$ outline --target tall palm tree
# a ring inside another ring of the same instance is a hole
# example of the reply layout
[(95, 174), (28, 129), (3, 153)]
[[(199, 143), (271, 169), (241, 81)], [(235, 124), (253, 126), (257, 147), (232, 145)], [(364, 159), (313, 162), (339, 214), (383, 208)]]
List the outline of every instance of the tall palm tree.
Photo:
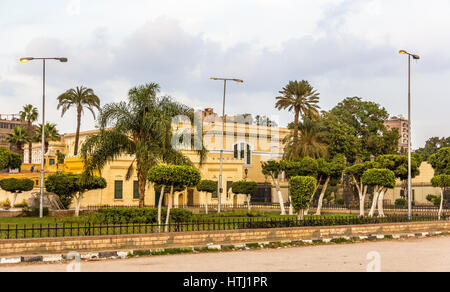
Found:
[[(139, 207), (145, 207), (145, 191), (147, 183), (147, 175), (151, 167), (162, 162), (176, 164), (193, 164), (190, 160), (179, 151), (172, 147), (172, 118), (179, 115), (187, 116), (194, 120), (194, 110), (178, 103), (167, 97), (158, 98), (157, 95), (160, 89), (159, 84), (151, 83), (133, 88), (129, 91), (128, 102), (113, 103), (105, 105), (101, 111), (98, 120), (100, 127), (100, 132), (87, 138), (81, 149), (81, 155), (84, 161), (86, 174), (92, 174), (95, 169), (100, 172), (107, 163), (115, 160), (122, 155), (133, 155), (134, 159), (127, 170), (126, 179), (130, 179), (136, 168), (139, 187)], [(200, 162), (204, 160), (205, 152), (203, 149), (200, 153)]]
[(22, 127), (14, 127), (13, 132), (8, 134), (6, 140), (6, 142), (10, 143), (10, 144), (15, 146), (16, 150), (21, 156), (23, 162), (24, 152), (23, 146), (30, 141), (30, 138), (26, 129)]
[(298, 157), (302, 158), (306, 157), (319, 158), (326, 158), (328, 155), (328, 145), (324, 142), (323, 138), (325, 134), (321, 129), (318, 122), (311, 120), (310, 118), (304, 117), (303, 122), (299, 124), (298, 128), (299, 132), (299, 138), (297, 152), (294, 152), (293, 145), (294, 130), (292, 124), (290, 125), (291, 133), (284, 138), (283, 142), (285, 146), (284, 154), (284, 158), (290, 160)]
[(295, 112), (294, 125), (292, 147), (292, 152), (293, 154), (297, 153), (299, 140), (298, 132), (298, 128), (300, 116), (305, 116), (314, 120), (318, 118), (319, 114), (319, 93), (310, 85), (308, 81), (303, 80), (301, 81), (292, 81), (279, 92), (282, 96), (277, 97), (276, 108), (279, 110), (283, 110), (287, 109)]
[(32, 163), (32, 146), (34, 133), (33, 130), (33, 123), (37, 121), (38, 117), (38, 112), (37, 108), (30, 104), (24, 106), (22, 111), (19, 112), (20, 117), (22, 121), (26, 121), (27, 123), (27, 129), (30, 140), (28, 144), (28, 148), (29, 156), (28, 154), (29, 162), (30, 163)]
[[(44, 142), (45, 148), (45, 153), (47, 153), (49, 149), (49, 144), (50, 142), (59, 141), (61, 140), (61, 137), (56, 127), (56, 124), (48, 123), (47, 122), (44, 128), (45, 136), (45, 144)], [(34, 138), (35, 142), (41, 142), (42, 140), (42, 124), (41, 124), (36, 128), (35, 132), (35, 136)]]
[(71, 107), (75, 107), (77, 112), (77, 124), (75, 141), (74, 156), (78, 156), (79, 141), (79, 137), (81, 122), (81, 117), (84, 112), (85, 108), (89, 110), (95, 118), (95, 109), (100, 110), (100, 101), (99, 97), (95, 95), (92, 89), (81, 86), (74, 89), (70, 89), (65, 92), (58, 97), (58, 105), (57, 110), (61, 109), (62, 118)]

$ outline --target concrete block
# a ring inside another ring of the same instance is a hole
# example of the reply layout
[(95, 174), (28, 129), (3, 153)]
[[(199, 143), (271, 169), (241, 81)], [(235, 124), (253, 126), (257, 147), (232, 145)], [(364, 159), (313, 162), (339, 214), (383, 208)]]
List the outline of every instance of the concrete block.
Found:
[(43, 262), (58, 262), (63, 260), (63, 256), (61, 255), (52, 255), (48, 256), (44, 256), (43, 258)]
[(21, 257), (15, 257), (13, 258), (0, 258), (0, 264), (16, 264), (21, 263), (22, 260)]

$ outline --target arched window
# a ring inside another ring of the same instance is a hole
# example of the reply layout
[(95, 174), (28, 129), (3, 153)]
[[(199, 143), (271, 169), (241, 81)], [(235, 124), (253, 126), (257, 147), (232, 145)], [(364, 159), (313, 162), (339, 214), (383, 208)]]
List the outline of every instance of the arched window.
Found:
[(252, 152), (250, 144), (243, 142), (242, 143), (238, 143), (234, 145), (234, 158), (236, 159), (240, 159), (245, 161), (245, 165), (246, 165), (250, 166), (252, 163)]

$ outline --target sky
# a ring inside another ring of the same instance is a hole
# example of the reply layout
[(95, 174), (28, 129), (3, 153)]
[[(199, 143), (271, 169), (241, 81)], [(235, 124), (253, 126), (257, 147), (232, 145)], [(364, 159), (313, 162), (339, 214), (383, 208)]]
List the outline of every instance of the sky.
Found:
[[(448, 30), (450, 26), (450, 0), (425, 1), (421, 0), (256, 0), (121, 0), (0, 0), (0, 114), (18, 113), (24, 104), (32, 103), (41, 110), (42, 88), (42, 65), (36, 61), (21, 65), (19, 58), (27, 56), (68, 57), (69, 63), (49, 62), (47, 68), (47, 120), (57, 124), (61, 133), (75, 132), (75, 112), (71, 111), (62, 118), (57, 109), (56, 97), (67, 89), (82, 85), (93, 89), (102, 100), (102, 104), (126, 100), (128, 90), (134, 86), (151, 82), (161, 84), (161, 95), (168, 95), (196, 109), (212, 107), (221, 112), (223, 85), (209, 77), (228, 77), (244, 79), (244, 84), (229, 83), (226, 114), (250, 113), (270, 116), (284, 126), (293, 119), (293, 114), (274, 109), (275, 99), (281, 89), (291, 80), (307, 80), (321, 93), (321, 109), (329, 110), (346, 97), (358, 96), (381, 105), (393, 116), (407, 115), (407, 57), (397, 54), (401, 48), (421, 56), (421, 60), (412, 62), (412, 118), (414, 149), (423, 146), (428, 138), (435, 136), (450, 136), (450, 85), (450, 39)], [(83, 118), (82, 130), (94, 129), (94, 118), (87, 112)]]

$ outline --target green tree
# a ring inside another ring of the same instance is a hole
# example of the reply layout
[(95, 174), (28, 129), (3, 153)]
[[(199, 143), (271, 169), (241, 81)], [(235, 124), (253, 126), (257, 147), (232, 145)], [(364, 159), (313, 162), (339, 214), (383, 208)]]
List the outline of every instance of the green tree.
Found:
[(281, 215), (286, 215), (286, 209), (285, 211), (284, 201), (282, 196), (280, 183), (279, 178), (280, 174), (284, 171), (283, 167), (280, 162), (275, 161), (271, 160), (272, 161), (262, 162), (261, 163), (262, 168), (262, 172), (266, 177), (270, 177), (272, 181), (275, 185), (278, 196), (279, 202), (280, 203)]
[(319, 102), (319, 93), (310, 85), (308, 81), (302, 80), (304, 81), (292, 81), (279, 92), (282, 96), (277, 97), (276, 108), (279, 110), (285, 110), (287, 109), (294, 112), (294, 124), (291, 157), (288, 159), (293, 159), (298, 152), (299, 142), (299, 121), (301, 116), (305, 116), (314, 119), (318, 118)]
[(257, 115), (254, 120), (254, 124), (258, 126), (276, 127), (278, 126), (276, 122), (272, 120), (268, 117), (267, 116), (263, 116)]
[[(285, 173), (287, 179), (291, 179), (292, 177), (301, 176), (310, 176), (316, 178), (318, 177), (318, 173), (319, 169), (317, 160), (310, 157), (306, 157), (304, 158), (299, 158), (294, 161), (282, 161), (281, 164)], [(292, 202), (291, 194), (289, 194), (290, 207), (289, 211), (289, 215), (293, 215), (294, 209)], [(309, 209), (306, 209), (306, 213), (307, 211)]]
[(358, 193), (360, 209), (360, 216), (363, 217), (365, 216), (365, 201), (368, 189), (369, 186), (365, 184), (363, 177), (364, 173), (370, 169), (380, 168), (380, 165), (378, 163), (372, 161), (360, 163), (347, 167), (343, 172), (350, 177), (354, 185), (356, 186)]
[(239, 182), (234, 182), (232, 185), (232, 192), (235, 194), (239, 194), (246, 195), (247, 197), (247, 203), (248, 209), (250, 212), (251, 208), (251, 198), (252, 196), (257, 194), (258, 190), (258, 187), (256, 182), (252, 181), (237, 181)]
[(84, 197), (85, 193), (91, 190), (104, 189), (107, 187), (107, 183), (105, 179), (101, 177), (93, 176), (87, 176), (84, 174), (73, 174), (60, 173), (51, 175), (46, 179), (45, 184), (46, 190), (57, 195), (65, 207), (69, 208), (74, 198), (76, 201), (75, 216), (79, 216), (80, 209), (82, 200)]
[[(189, 117), (193, 122), (194, 118), (194, 110), (174, 101), (168, 97), (159, 98), (156, 96), (160, 88), (158, 84), (152, 83), (133, 88), (129, 91), (128, 102), (113, 103), (105, 105), (101, 110), (98, 120), (101, 128), (98, 134), (88, 137), (81, 148), (81, 155), (85, 163), (85, 171), (90, 172), (97, 170), (101, 172), (103, 168), (107, 163), (115, 160), (124, 154), (136, 157), (128, 168), (126, 178), (130, 180), (136, 168), (139, 185), (139, 205), (142, 209), (145, 204), (145, 193), (147, 181), (146, 177), (150, 169), (161, 162), (182, 165), (191, 165), (192, 163), (182, 152), (173, 148), (171, 143), (173, 134), (172, 121), (173, 117), (181, 115)], [(206, 153), (204, 149), (199, 152), (201, 165)]]
[(320, 216), (322, 208), (324, 198), (329, 184), (336, 186), (342, 179), (343, 172), (346, 166), (346, 160), (344, 155), (340, 154), (335, 156), (332, 160), (328, 162), (323, 159), (318, 159), (318, 173), (319, 179), (317, 185), (323, 184), (322, 190), (318, 202), (318, 207), (316, 211), (316, 215)]
[[(170, 187), (171, 189), (169, 197), (169, 202), (167, 210), (166, 222), (165, 227), (165, 232), (168, 232), (168, 227), (170, 215), (170, 211), (172, 207), (174, 188), (180, 188), (185, 189), (189, 187), (194, 187), (198, 185), (201, 180), (201, 176), (200, 171), (193, 167), (185, 165), (167, 165), (162, 164), (154, 166), (149, 172), (148, 175), (148, 180), (153, 183), (162, 186), (161, 195), (165, 194), (165, 188)], [(160, 198), (158, 205), (158, 225), (161, 226), (161, 216), (162, 198)]]
[[(408, 155), (381, 155), (376, 158), (376, 162), (381, 166), (378, 168), (383, 168), (388, 169), (394, 172), (397, 179), (401, 180), (403, 183), (403, 188), (406, 192), (407, 188), (408, 176)], [(412, 178), (414, 178), (420, 174), (420, 167), (422, 163), (422, 159), (421, 155), (417, 153), (413, 153), (411, 162)]]
[(17, 199), (18, 194), (31, 191), (34, 187), (34, 183), (33, 180), (27, 179), (21, 179), (9, 178), (11, 179), (6, 179), (0, 180), (0, 188), (4, 190), (13, 194), (13, 200), (11, 204), (12, 207), (14, 207)]
[(81, 86), (74, 89), (70, 89), (65, 92), (58, 97), (58, 105), (57, 109), (60, 110), (61, 108), (61, 116), (63, 117), (68, 110), (73, 107), (77, 110), (77, 123), (75, 141), (74, 156), (78, 156), (79, 140), (79, 136), (81, 124), (81, 119), (84, 109), (88, 109), (92, 114), (95, 120), (95, 109), (100, 111), (100, 100), (98, 96), (94, 92), (92, 89)]
[(284, 152), (284, 159), (290, 159), (299, 157), (301, 158), (309, 156), (315, 158), (326, 158), (328, 155), (328, 146), (323, 140), (324, 135), (325, 135), (319, 125), (319, 122), (314, 121), (307, 117), (303, 117), (303, 122), (298, 124), (299, 130), (297, 153), (293, 153), (294, 140), (295, 134), (293, 130), (294, 125), (290, 123), (289, 128), (291, 129), (291, 133), (286, 136), (283, 140), (283, 144), (285, 145)]
[(27, 122), (27, 130), (30, 140), (28, 145), (29, 163), (32, 163), (32, 144), (34, 136), (33, 125), (33, 123), (37, 121), (38, 117), (38, 112), (37, 108), (30, 104), (24, 106), (22, 111), (19, 112), (19, 113), (21, 120)]
[(203, 180), (198, 184), (197, 189), (198, 191), (205, 194), (205, 213), (208, 214), (208, 194), (212, 194), (218, 191), (218, 184), (216, 181), (208, 180)]
[(446, 174), (446, 175), (450, 175), (450, 147), (445, 147), (447, 148), (442, 148), (436, 153), (432, 155), (429, 159), (430, 164), (431, 164), (435, 171), (436, 176), (437, 175)]
[(426, 143), (425, 147), (417, 150), (416, 153), (421, 154), (425, 161), (427, 161), (430, 157), (430, 156), (436, 153), (442, 148), (450, 147), (450, 137), (445, 138), (433, 137), (426, 142)]
[(393, 189), (396, 184), (396, 178), (394, 172), (388, 169), (369, 169), (364, 173), (362, 178), (364, 185), (373, 186), (374, 188), (374, 195), (371, 209), (368, 217), (374, 217), (376, 207), (378, 203), (378, 213), (379, 217), (385, 217), (383, 206), (384, 195), (388, 189)]
[(24, 155), (24, 150), (23, 146), (29, 142), (31, 140), (28, 133), (25, 128), (21, 127), (15, 127), (12, 133), (8, 133), (7, 135), (6, 142), (10, 143), (10, 144), (15, 146), (17, 153), (19, 153), (23, 161)]
[(6, 168), (13, 169), (20, 169), (22, 162), (21, 156), (19, 154), (12, 152), (9, 150), (5, 148), (0, 148), (0, 171), (6, 169)]
[(291, 178), (289, 182), (289, 190), (292, 197), (292, 202), (295, 210), (298, 214), (298, 219), (303, 221), (305, 212), (310, 205), (314, 195), (314, 191), (316, 190), (316, 186), (317, 180), (313, 177), (296, 176)]
[(0, 148), (0, 171), (4, 170), (5, 169), (9, 166), (10, 162), (10, 157), (11, 153), (8, 149), (4, 148)]
[[(56, 142), (61, 140), (61, 137), (56, 127), (56, 124), (48, 123), (46, 123), (44, 128), (45, 142), (44, 141), (45, 154), (48, 153), (49, 147), (50, 142)], [(34, 138), (36, 142), (41, 142), (42, 140), (42, 124), (40, 124), (35, 130), (35, 136)]]
[(434, 177), (433, 178), (431, 182), (432, 182), (433, 187), (438, 188), (440, 188), (441, 192), (440, 203), (439, 213), (438, 214), (439, 220), (441, 220), (443, 209), (444, 197), (444, 193), (446, 188), (450, 187), (450, 175), (444, 175), (438, 175)]
[(399, 134), (397, 129), (388, 130), (384, 124), (389, 117), (388, 111), (377, 104), (372, 102), (364, 101), (357, 96), (352, 98), (347, 98), (336, 106), (328, 113), (323, 113), (324, 121), (323, 125), (326, 129), (327, 137), (323, 137), (329, 146), (329, 151), (332, 156), (339, 153), (345, 154), (348, 162), (353, 163), (360, 161), (368, 161), (371, 157), (386, 154), (396, 154), (398, 151), (398, 146)]

